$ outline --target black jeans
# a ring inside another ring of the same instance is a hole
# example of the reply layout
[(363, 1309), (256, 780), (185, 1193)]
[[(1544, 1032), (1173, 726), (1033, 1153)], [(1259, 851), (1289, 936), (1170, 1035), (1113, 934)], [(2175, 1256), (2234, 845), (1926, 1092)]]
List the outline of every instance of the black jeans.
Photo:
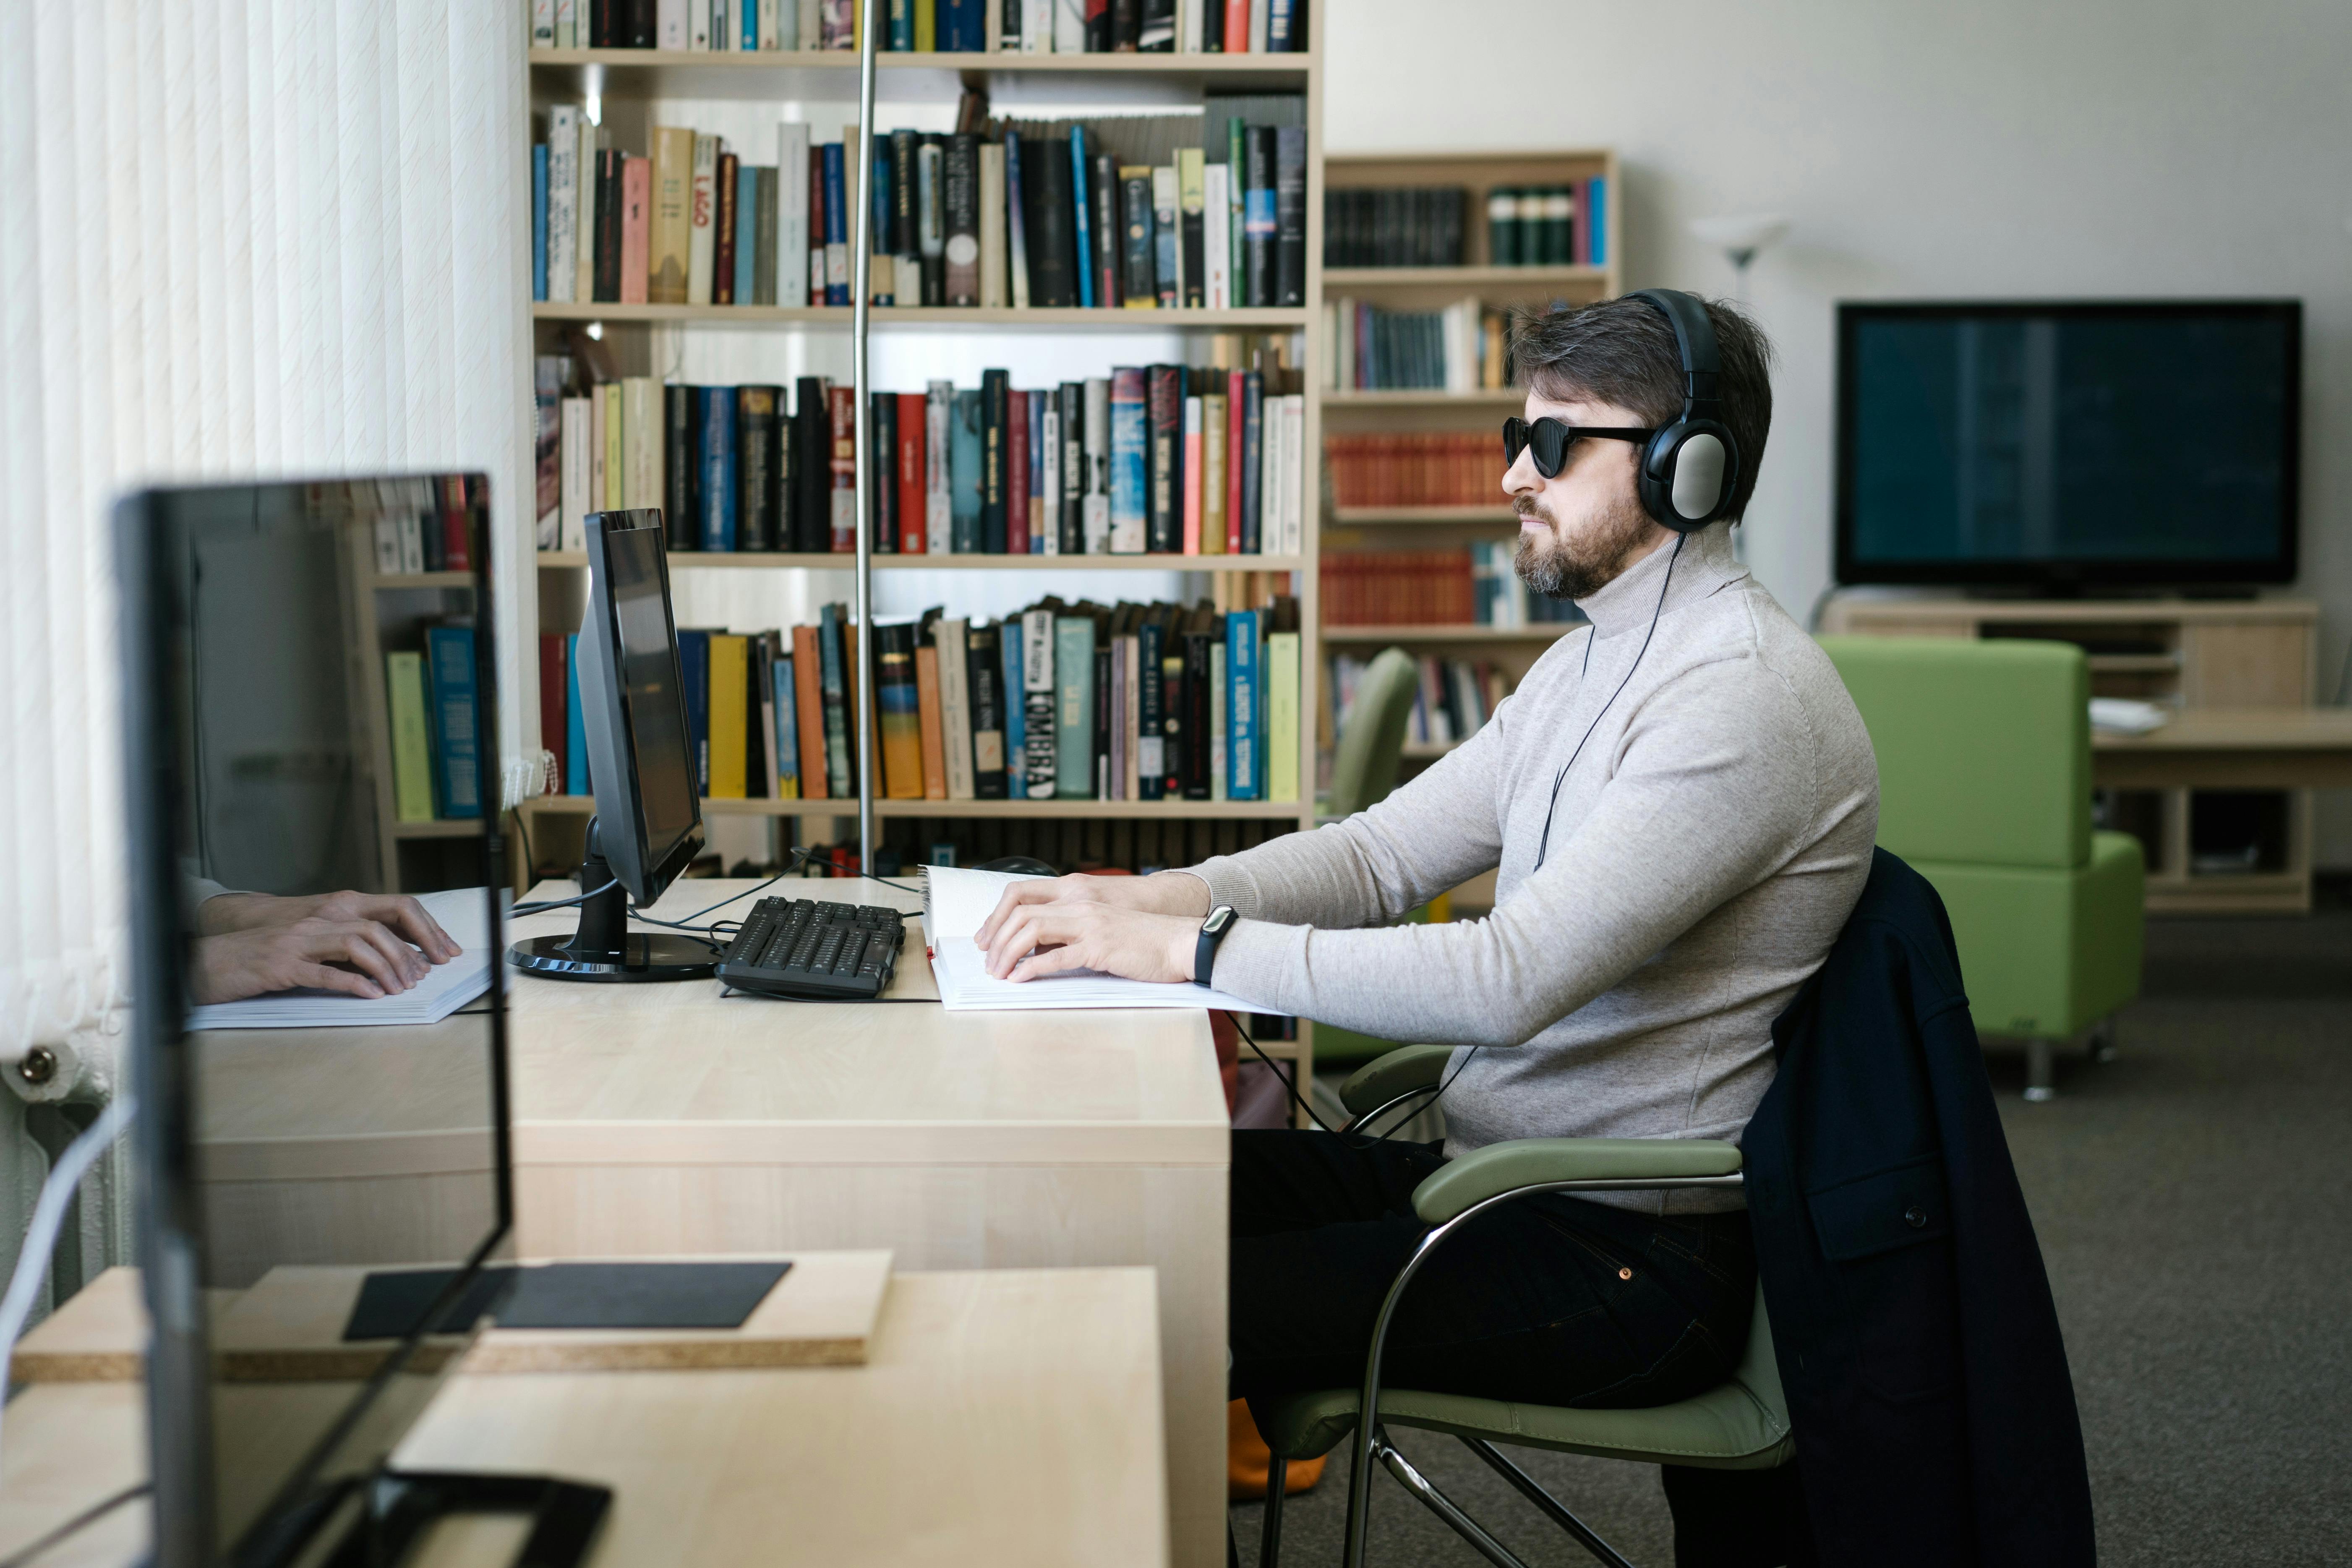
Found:
[[(1746, 1212), (1661, 1217), (1561, 1194), (1517, 1199), (1468, 1223), (1423, 1266), (1402, 1299), (1386, 1341), (1385, 1385), (1571, 1407), (1634, 1407), (1674, 1402), (1719, 1384), (1744, 1351), (1757, 1282)], [(1230, 1297), (1231, 1395), (1252, 1398), (1360, 1384), (1375, 1318), (1399, 1268), (1426, 1228), (1410, 1208), (1412, 1188), (1445, 1162), (1438, 1145), (1358, 1141), (1319, 1131), (1244, 1131), (1232, 1134)]]

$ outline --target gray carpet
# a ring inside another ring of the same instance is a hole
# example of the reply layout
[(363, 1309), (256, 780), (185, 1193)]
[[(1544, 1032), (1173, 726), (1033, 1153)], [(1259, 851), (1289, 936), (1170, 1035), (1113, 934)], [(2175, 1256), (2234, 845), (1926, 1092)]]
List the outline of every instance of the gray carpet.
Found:
[[(1994, 1055), (1989, 1064), (2057, 1298), (2084, 1420), (2104, 1564), (2352, 1564), (2352, 911), (2337, 907), (2304, 921), (2152, 921), (2144, 997), (2120, 1018), (2118, 1059), (2103, 1067), (2061, 1057), (2056, 1101), (2024, 1105), (2022, 1057)], [(1654, 1469), (1516, 1449), (1514, 1456), (1643, 1568), (1672, 1564), (1671, 1528)], [(1591, 1562), (1451, 1439), (1402, 1433), (1398, 1442), (1423, 1469), (1532, 1564)], [(1389, 1567), (1484, 1561), (1382, 1476), (1374, 1493), (1372, 1562)], [(1346, 1487), (1345, 1457), (1336, 1456), (1322, 1485), (1286, 1509), (1284, 1560), (1303, 1565), (1337, 1562)], [(1260, 1507), (1233, 1509), (1244, 1563), (1255, 1564)]]

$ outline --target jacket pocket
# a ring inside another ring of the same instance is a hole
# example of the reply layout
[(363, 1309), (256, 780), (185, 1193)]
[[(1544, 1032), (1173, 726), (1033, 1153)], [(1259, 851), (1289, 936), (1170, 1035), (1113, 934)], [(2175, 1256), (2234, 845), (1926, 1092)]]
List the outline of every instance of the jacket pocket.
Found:
[(1958, 1380), (1956, 1282), (1940, 1154), (1931, 1155), (1807, 1194), (1817, 1239), (1840, 1282), (1848, 1332), (1862, 1382), (1881, 1397), (1899, 1402), (1927, 1397), (1950, 1390)]

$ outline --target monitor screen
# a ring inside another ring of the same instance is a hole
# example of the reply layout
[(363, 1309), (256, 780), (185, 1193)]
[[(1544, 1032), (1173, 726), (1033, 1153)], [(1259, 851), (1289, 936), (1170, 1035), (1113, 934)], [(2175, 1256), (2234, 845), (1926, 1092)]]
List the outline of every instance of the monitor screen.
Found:
[[(449, 1310), (508, 1227), (495, 742), (485, 480), (474, 474), (148, 491), (119, 511), (131, 865), (144, 1276), (157, 1329), (150, 1374), (158, 1558), (168, 1568), (275, 1562), (292, 1542), (355, 1515), (362, 1489), (465, 1348), (476, 1323)], [(385, 1273), (424, 1277), (382, 1306)]]
[(2286, 581), (2294, 574), (2299, 436), (2300, 304), (2291, 301), (1844, 305), (1840, 306), (1838, 573), (1840, 582)]
[(679, 660), (667, 587), (664, 532), (659, 527), (607, 528), (604, 537), (613, 617), (619, 639), (618, 659), (649, 866), (659, 866), (699, 821), (696, 763), (688, 741), (684, 694), (678, 689)]

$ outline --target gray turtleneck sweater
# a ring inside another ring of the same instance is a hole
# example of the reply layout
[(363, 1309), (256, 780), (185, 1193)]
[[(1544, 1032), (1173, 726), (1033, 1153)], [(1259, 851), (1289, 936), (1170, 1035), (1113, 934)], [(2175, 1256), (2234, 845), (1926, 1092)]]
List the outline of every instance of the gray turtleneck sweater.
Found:
[[(1243, 918), (1223, 942), (1214, 971), (1219, 989), (1381, 1038), (1459, 1044), (1444, 1107), (1454, 1156), (1497, 1141), (1546, 1135), (1738, 1139), (1772, 1079), (1769, 1025), (1824, 959), (1866, 879), (1877, 816), (1877, 769), (1864, 723), (1826, 657), (1734, 559), (1727, 523), (1657, 550), (1580, 605), (1593, 624), (1560, 637), (1476, 734), (1383, 802), (1345, 821), (1192, 868)], [(1495, 912), (1477, 921), (1388, 927), (1382, 923), (1490, 868), (1498, 868)], [(1686, 1212), (1739, 1206), (1730, 1194), (1616, 1194), (1627, 1207)]]

